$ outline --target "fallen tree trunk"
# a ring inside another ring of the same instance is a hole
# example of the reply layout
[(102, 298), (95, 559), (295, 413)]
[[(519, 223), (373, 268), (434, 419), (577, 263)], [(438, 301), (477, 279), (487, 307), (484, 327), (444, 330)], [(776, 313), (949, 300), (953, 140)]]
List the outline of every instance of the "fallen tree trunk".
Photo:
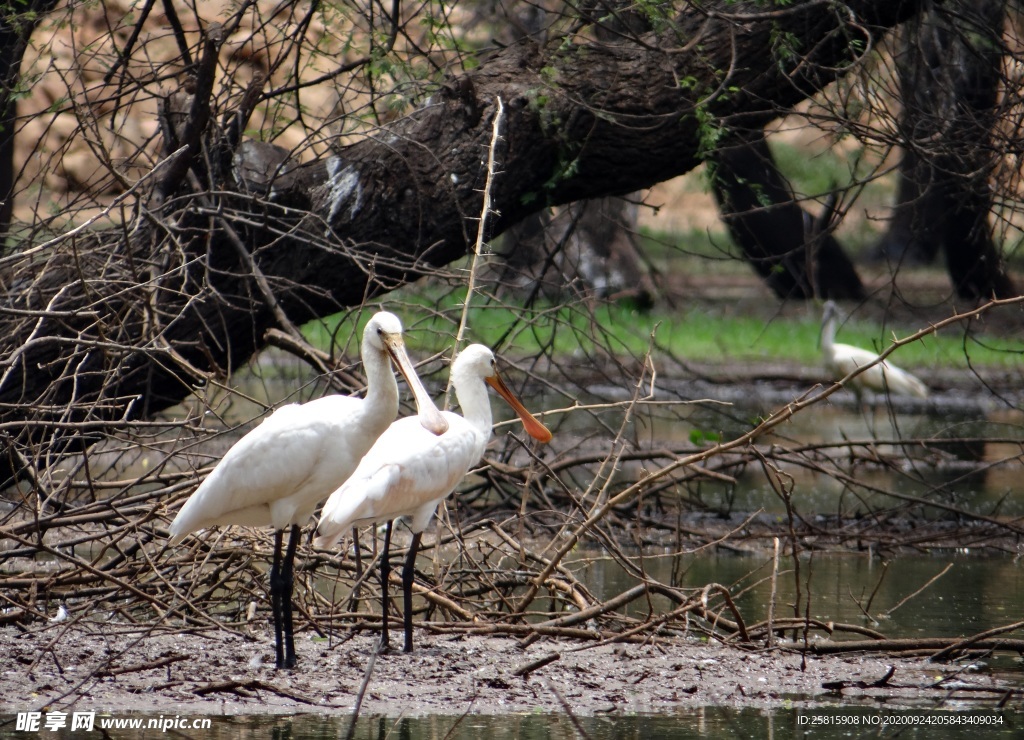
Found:
[(7, 478), (45, 463), (52, 454), (86, 450), (99, 433), (177, 404), (211, 376), (227, 374), (263, 346), (267, 329), (294, 325), (367, 300), (464, 256), (474, 240), (492, 124), (500, 103), (505, 117), (498, 160), (503, 174), (493, 184), (492, 237), (541, 207), (643, 189), (692, 169), (722, 126), (760, 126), (847, 72), (884, 31), (918, 10), (921, 3), (858, 0), (844, 5), (810, 0), (766, 11), (763, 4), (718, 1), (681, 7), (675, 22), (636, 37), (615, 36), (615, 41), (589, 41), (585, 31), (541, 45), (529, 41), (499, 50), (475, 70), (453, 79), (416, 110), (382, 129), (379, 134), (311, 164), (294, 164), (283, 150), (240, 138), (259, 88), (253, 87), (231, 119), (210, 108), (221, 31), (210, 27), (194, 84), (169, 100), (164, 114), (167, 164), (124, 200), (136, 199), (137, 215), (120, 228), (96, 232), (78, 231), (0, 260), (0, 422)]

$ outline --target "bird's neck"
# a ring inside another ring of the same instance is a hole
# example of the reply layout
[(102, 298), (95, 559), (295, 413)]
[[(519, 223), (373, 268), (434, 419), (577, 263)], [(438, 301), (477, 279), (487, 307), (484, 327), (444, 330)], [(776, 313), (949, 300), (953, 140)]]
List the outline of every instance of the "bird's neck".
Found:
[(835, 315), (831, 315), (825, 321), (822, 326), (821, 333), (821, 347), (824, 354), (827, 358), (831, 358), (834, 353), (834, 340), (837, 328), (837, 320)]
[(465, 382), (456, 384), (456, 393), (463, 416), (486, 440), (490, 438), (493, 424), (491, 407), (486, 384), (481, 380), (475, 378)]
[(394, 371), (387, 353), (367, 345), (364, 340), (362, 351), (363, 364), (367, 382), (367, 388), (365, 400), (368, 413), (383, 420), (384, 428), (394, 420), (398, 412), (399, 401), (398, 388)]

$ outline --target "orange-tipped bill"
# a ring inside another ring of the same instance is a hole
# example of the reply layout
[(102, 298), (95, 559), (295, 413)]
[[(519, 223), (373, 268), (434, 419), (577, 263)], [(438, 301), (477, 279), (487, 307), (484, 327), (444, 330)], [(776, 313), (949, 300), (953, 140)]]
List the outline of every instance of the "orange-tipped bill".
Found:
[(387, 333), (382, 336), (384, 345), (395, 366), (405, 378), (414, 397), (420, 422), (423, 427), (435, 435), (440, 435), (448, 430), (448, 422), (437, 408), (420, 380), (406, 351), (401, 335)]
[(512, 407), (521, 420), (527, 433), (535, 439), (543, 443), (549, 442), (553, 434), (526, 409), (498, 375), (490, 376), (484, 380)]

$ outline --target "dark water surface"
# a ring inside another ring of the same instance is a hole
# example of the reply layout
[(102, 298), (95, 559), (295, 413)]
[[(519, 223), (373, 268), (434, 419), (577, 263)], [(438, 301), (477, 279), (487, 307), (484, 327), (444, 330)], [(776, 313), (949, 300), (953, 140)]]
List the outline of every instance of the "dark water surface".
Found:
[[(851, 707), (829, 707), (811, 710), (782, 707), (770, 711), (716, 707), (698, 708), (670, 714), (570, 718), (557, 714), (440, 716), (393, 718), (367, 717), (358, 719), (353, 737), (357, 740), (569, 740), (586, 737), (595, 740), (668, 740), (754, 738), (847, 738), (851, 737), (922, 738), (1015, 738), (1024, 733), (1023, 717), (1012, 712)], [(180, 725), (204, 718), (163, 715), (124, 715), (96, 716), (93, 732), (62, 730), (37, 734), (16, 730), (13, 717), (2, 718), (6, 723), (0, 730), (2, 740), (35, 736), (59, 738), (129, 738), (192, 737), (222, 740), (245, 738), (276, 740), (325, 740), (345, 737), (349, 728), (349, 719), (311, 715), (276, 716), (254, 715), (228, 717), (209, 716), (209, 729), (182, 729)], [(156, 725), (178, 723), (178, 729), (130, 729), (114, 727), (135, 721), (145, 724), (152, 719)], [(109, 726), (100, 731), (103, 721)]]
[[(799, 616), (803, 615), (809, 597), (812, 617), (866, 626), (892, 637), (946, 637), (965, 636), (1024, 619), (1024, 559), (1018, 557), (976, 555), (963, 551), (941, 551), (928, 555), (901, 555), (888, 561), (866, 554), (800, 556), (798, 576), (792, 557), (781, 557), (775, 611), (779, 617), (796, 616), (792, 607), (800, 590)], [(682, 587), (699, 588), (710, 582), (727, 585), (733, 593), (750, 586), (735, 602), (748, 621), (765, 620), (771, 591), (770, 576), (772, 564), (770, 556), (736, 555), (725, 553), (659, 557), (647, 552), (642, 560), (644, 570), (656, 580)], [(581, 575), (602, 599), (628, 590), (635, 582), (615, 561), (595, 554)], [(634, 606), (637, 614), (647, 607)]]

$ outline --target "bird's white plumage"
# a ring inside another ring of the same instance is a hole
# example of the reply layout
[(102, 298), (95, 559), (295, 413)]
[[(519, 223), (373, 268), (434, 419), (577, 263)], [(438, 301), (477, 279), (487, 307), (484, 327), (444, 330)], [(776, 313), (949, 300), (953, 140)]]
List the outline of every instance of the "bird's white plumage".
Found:
[(456, 486), (482, 455), (489, 435), (485, 435), (460, 416), (449, 412), (445, 414), (450, 429), (444, 435), (436, 436), (427, 431), (412, 418), (400, 419), (381, 435), (345, 484), (329, 497), (320, 519), (318, 546), (328, 546), (353, 526), (407, 516), (413, 517), (410, 526), (413, 531), (424, 530), (438, 505)]
[[(362, 457), (398, 414), (398, 389), (385, 343), (398, 344), (401, 355), (401, 323), (393, 314), (382, 312), (375, 315), (365, 327), (361, 349), (368, 385), (365, 399), (332, 395), (302, 404), (291, 404), (281, 407), (235, 444), (179, 511), (169, 530), (176, 541), (189, 533), (215, 525), (273, 526), (276, 530), (307, 522), (316, 506), (353, 472)], [(410, 386), (419, 381), (410, 379)]]
[[(849, 345), (834, 342), (838, 319), (838, 311), (833, 301), (827, 301), (824, 311), (821, 344), (826, 368), (839, 379), (876, 361), (879, 355), (873, 352)], [(885, 392), (895, 395), (906, 395), (922, 398), (928, 397), (928, 387), (919, 379), (910, 373), (895, 366), (886, 359), (860, 373), (851, 380), (856, 389), (867, 389), (878, 392)]]
[(413, 532), (421, 532), (427, 525), (437, 506), (481, 458), (491, 434), (492, 417), (485, 379), (496, 377), (493, 353), (483, 345), (470, 345), (456, 358), (451, 370), (451, 378), (463, 415), (445, 412), (449, 430), (440, 436), (427, 433), (414, 420), (402, 419), (394, 423), (380, 437), (349, 479), (329, 497), (323, 509), (314, 545), (328, 548), (353, 526), (360, 523), (389, 520), (405, 516), (413, 517), (410, 526)]
[(551, 433), (526, 410), (497, 374), (492, 351), (481, 345), (470, 345), (458, 356), (452, 366), (450, 378), (464, 416), (446, 412), (447, 431), (440, 435), (424, 434), (421, 426), (407, 419), (398, 420), (382, 434), (349, 479), (328, 498), (322, 513), (314, 546), (329, 547), (353, 526), (365, 522), (388, 521), (381, 557), (382, 609), (381, 651), (388, 648), (388, 601), (389, 545), (393, 519), (409, 515), (413, 536), (408, 549), (402, 575), (404, 614), (405, 652), (413, 650), (412, 595), (416, 556), (421, 536), (439, 504), (482, 456), (491, 433), (492, 419), (487, 386), (494, 388), (516, 411), (530, 436), (543, 442), (551, 440)]
[[(280, 529), (308, 520), (317, 504), (351, 473), (376, 436), (387, 424), (374, 424), (374, 417), (363, 418), (365, 403), (358, 398), (328, 396), (303, 404), (289, 404), (278, 409), (231, 448), (179, 512), (171, 527), (172, 535), (179, 536), (216, 525), (269, 526)], [(361, 430), (350, 442), (348, 430)]]

